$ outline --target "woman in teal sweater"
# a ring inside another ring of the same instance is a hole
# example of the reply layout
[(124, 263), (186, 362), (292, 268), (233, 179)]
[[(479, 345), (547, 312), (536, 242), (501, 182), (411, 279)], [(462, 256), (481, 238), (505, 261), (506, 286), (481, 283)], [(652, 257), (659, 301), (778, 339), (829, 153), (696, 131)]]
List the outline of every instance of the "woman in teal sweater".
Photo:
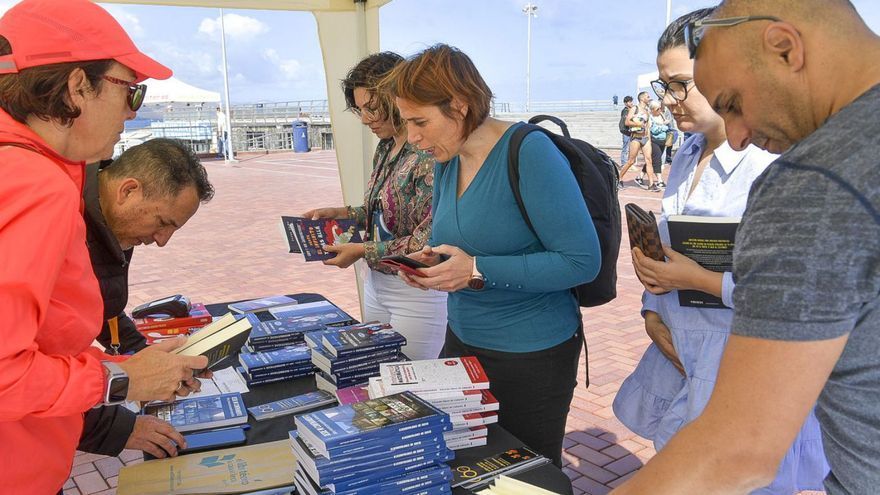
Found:
[(492, 391), (501, 404), (499, 423), (537, 451), (560, 465), (565, 422), (576, 381), (580, 345), (581, 313), (570, 288), (596, 278), (600, 264), (600, 248), (593, 223), (566, 159), (543, 133), (529, 133), (519, 150), (522, 198), (537, 235), (530, 231), (519, 211), (508, 181), (508, 149), (511, 135), (520, 124), (501, 121), (488, 116), (491, 92), (466, 54), (446, 45), (435, 45), (397, 66), (387, 82), (406, 123), (409, 142), (435, 157), (432, 235), (427, 248), (412, 257), (433, 266), (423, 270), (427, 277), (402, 277), (414, 287), (448, 291), (448, 328), (442, 356), (476, 355), (489, 376)]

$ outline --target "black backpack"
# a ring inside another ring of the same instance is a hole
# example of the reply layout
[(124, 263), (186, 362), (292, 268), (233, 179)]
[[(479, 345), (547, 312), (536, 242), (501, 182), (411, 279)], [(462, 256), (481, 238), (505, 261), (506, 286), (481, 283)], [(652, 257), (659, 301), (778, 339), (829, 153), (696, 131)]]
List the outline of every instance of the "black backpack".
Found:
[[(574, 288), (580, 307), (591, 307), (605, 304), (615, 298), (617, 277), (616, 269), (621, 239), (621, 219), (617, 191), (619, 176), (618, 166), (608, 155), (585, 141), (571, 138), (566, 124), (559, 118), (547, 115), (533, 116), (527, 123), (515, 130), (510, 141), (508, 166), (510, 185), (522, 216), (531, 231), (537, 236), (526, 211), (519, 187), (519, 150), (526, 135), (532, 132), (544, 132), (568, 160), (591, 216), (597, 233), (601, 250), (601, 266), (597, 277), (591, 282), (580, 285)], [(544, 120), (548, 120), (558, 125), (562, 131), (562, 136), (536, 125)]]
[(625, 107), (621, 112), (621, 116), (619, 122), (619, 130), (621, 134), (626, 135), (630, 135), (629, 127), (626, 124), (626, 119), (629, 111), (629, 107)]

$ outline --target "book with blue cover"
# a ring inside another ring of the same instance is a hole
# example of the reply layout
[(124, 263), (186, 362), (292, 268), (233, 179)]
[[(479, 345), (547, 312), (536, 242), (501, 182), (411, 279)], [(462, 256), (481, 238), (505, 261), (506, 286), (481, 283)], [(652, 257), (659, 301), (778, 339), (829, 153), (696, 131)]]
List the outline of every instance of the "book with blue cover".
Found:
[(397, 361), (399, 357), (399, 349), (395, 347), (378, 351), (374, 353), (354, 355), (342, 358), (337, 358), (322, 348), (313, 348), (312, 353), (312, 362), (324, 372), (332, 374), (365, 368), (384, 362)]
[(311, 362), (311, 350), (306, 344), (300, 344), (285, 347), (271, 351), (251, 353), (243, 353), (239, 354), (239, 360), (243, 369), (252, 375), (256, 375), (256, 371), (265, 371), (277, 369), (283, 369), (295, 367)]
[(336, 492), (361, 488), (396, 479), (411, 473), (425, 469), (436, 464), (451, 461), (455, 458), (454, 452), (447, 449), (443, 455), (438, 458), (431, 456), (420, 456), (402, 461), (391, 463), (382, 473), (373, 473), (360, 477), (333, 482), (327, 486)]
[(322, 488), (304, 472), (300, 468), (295, 469), (295, 479), (299, 492), (303, 495), (446, 495), (450, 493), (449, 484), (453, 476), (451, 470), (447, 465), (440, 463), (435, 463), (423, 469), (411, 472), (399, 477), (354, 489), (349, 490), (333, 491), (328, 488)]
[(282, 381), (289, 380), (311, 376), (315, 373), (314, 367), (310, 365), (307, 367), (299, 367), (281, 371), (275, 370), (269, 371), (259, 375), (253, 376), (240, 367), (235, 368), (244, 379), (248, 386), (260, 385)]
[(293, 298), (283, 295), (275, 295), (257, 299), (232, 303), (228, 305), (228, 310), (241, 314), (262, 311), (272, 307), (287, 305), (297, 304), (297, 300)]
[(313, 220), (300, 217), (281, 216), (281, 222), (290, 253), (301, 252), (307, 262), (326, 260), (335, 257), (337, 253), (327, 253), (322, 247), (329, 244), (335, 246), (348, 243), (363, 243), (356, 221), (351, 219), (323, 219)]
[(339, 358), (359, 354), (374, 352), (382, 349), (399, 348), (406, 344), (406, 339), (387, 324), (377, 324), (360, 328), (342, 329), (338, 331), (324, 334), (322, 338), (322, 342), (324, 349), (334, 356)]
[(144, 409), (144, 414), (152, 415), (170, 423), (177, 431), (182, 432), (216, 428), (247, 423), (247, 411), (241, 393), (230, 393), (182, 400), (169, 404), (148, 405)]
[(437, 426), (451, 431), (451, 423), (448, 415), (410, 392), (403, 393), (304, 414), (296, 417), (295, 422), (300, 435), (317, 449), (320, 454), (330, 459), (344, 447), (372, 440), (380, 440), (398, 436), (412, 431), (425, 430)]
[(275, 320), (287, 319), (296, 320), (303, 328), (307, 328), (309, 325), (342, 326), (356, 323), (358, 321), (327, 300), (323, 300), (314, 302), (298, 304), (289, 306), (280, 306), (271, 308), (267, 310)]
[(322, 390), (311, 392), (248, 408), (249, 413), (258, 421), (261, 421), (286, 415), (299, 413), (328, 405), (336, 404), (336, 399), (334, 395)]
[(376, 473), (401, 460), (423, 456), (429, 457), (433, 455), (439, 458), (447, 458), (446, 447), (444, 437), (438, 437), (393, 445), (386, 450), (368, 454), (358, 454), (330, 460), (318, 453), (315, 448), (299, 437), (297, 431), (290, 431), (289, 435), (292, 448), (300, 465), (319, 485), (323, 486), (338, 481), (366, 476), (372, 473)]

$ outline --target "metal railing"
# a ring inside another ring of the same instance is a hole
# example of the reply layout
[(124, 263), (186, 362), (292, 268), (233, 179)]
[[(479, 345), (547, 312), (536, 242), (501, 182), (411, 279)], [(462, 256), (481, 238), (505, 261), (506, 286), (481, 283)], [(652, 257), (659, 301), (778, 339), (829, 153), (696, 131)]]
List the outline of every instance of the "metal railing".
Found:
[[(561, 100), (559, 101), (543, 101), (531, 102), (529, 106), (529, 113), (550, 113), (573, 112), (606, 111), (612, 111), (621, 107), (615, 106), (611, 100)], [(524, 102), (493, 102), (492, 114), (515, 113), (526, 113)]]

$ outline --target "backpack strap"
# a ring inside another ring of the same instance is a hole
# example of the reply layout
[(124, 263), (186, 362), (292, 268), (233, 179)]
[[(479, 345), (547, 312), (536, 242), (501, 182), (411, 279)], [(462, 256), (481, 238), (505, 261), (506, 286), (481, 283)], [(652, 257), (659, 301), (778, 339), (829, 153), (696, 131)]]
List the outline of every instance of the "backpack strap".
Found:
[[(549, 131), (533, 123), (536, 121), (551, 120), (562, 128), (564, 134), (568, 137), (567, 126), (558, 118), (544, 115), (540, 115), (530, 119), (530, 123), (519, 126), (514, 132), (510, 140), (508, 152), (508, 171), (510, 186), (522, 217), (528, 227), (538, 240), (539, 244), (541, 242), (530, 220), (523, 201), (519, 185), (519, 152), (524, 138), (532, 132), (543, 132), (550, 135)], [(589, 387), (589, 367), (587, 343), (581, 315), (577, 333), (583, 344), (586, 367), (585, 388)], [(575, 298), (577, 300), (576, 288), (571, 288)], [(581, 314), (579, 307), (577, 312)]]

